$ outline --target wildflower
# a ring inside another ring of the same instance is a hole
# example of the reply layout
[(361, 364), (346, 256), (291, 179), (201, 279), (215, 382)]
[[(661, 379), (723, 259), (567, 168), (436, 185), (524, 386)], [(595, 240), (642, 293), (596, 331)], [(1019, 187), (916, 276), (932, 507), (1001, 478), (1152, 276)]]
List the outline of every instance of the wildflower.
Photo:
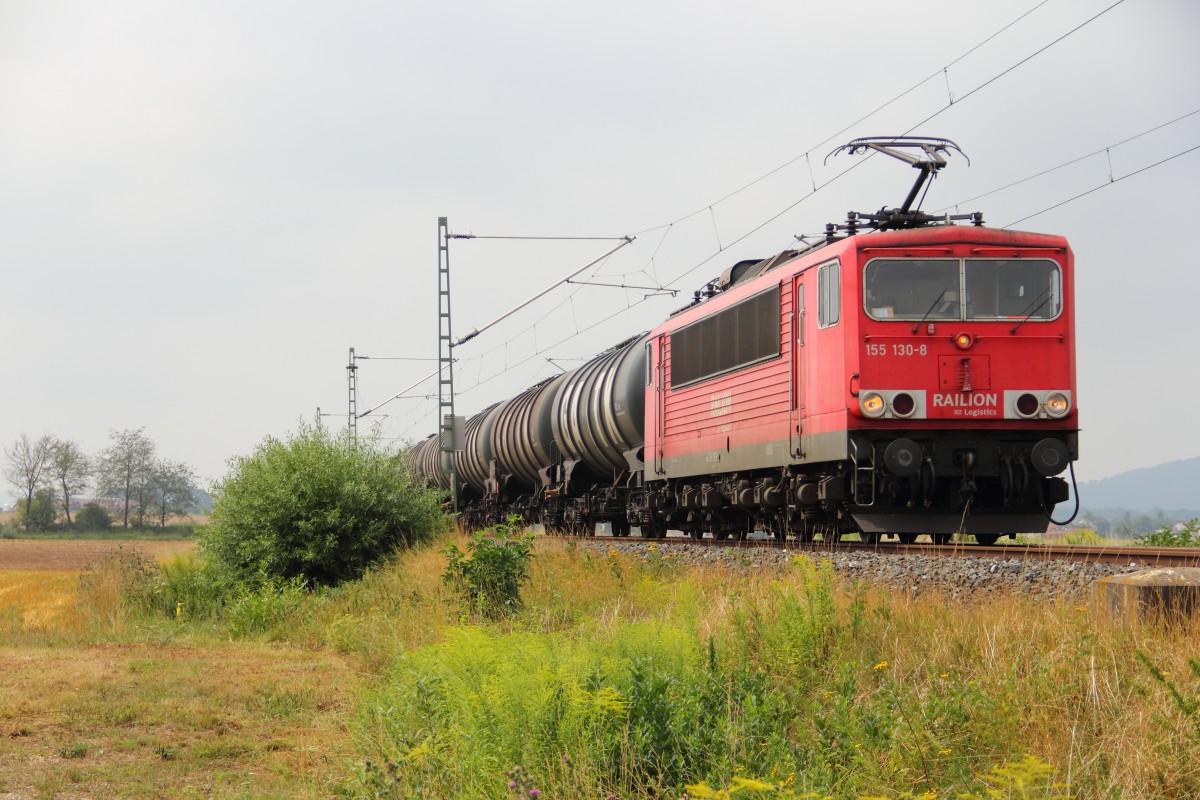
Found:
[(540, 796), (540, 790), (536, 788), (531, 788), (528, 793), (531, 798), (536, 798)]
[(948, 672), (944, 672), (940, 674), (940, 678), (945, 679), (949, 678), (949, 674)]
[(733, 777), (733, 791), (744, 789), (756, 792), (772, 791), (776, 788), (772, 784), (750, 778)]
[(951, 754), (951, 749), (947, 748), (948, 749), (944, 749), (940, 750), (940, 754), (945, 756)]
[(515, 780), (510, 780), (508, 784), (509, 788), (511, 789), (515, 789), (517, 785)]
[(177, 602), (176, 608), (175, 615), (177, 619), (181, 617), (182, 613), (183, 605), (181, 602)]
[(855, 743), (854, 746), (855, 749), (861, 749), (861, 743)]
[(874, 666), (872, 670), (877, 671), (884, 669), (888, 667), (888, 660), (883, 660)]
[(1084, 606), (1077, 606), (1076, 608), (1075, 606), (1075, 611), (1080, 612), (1086, 612), (1087, 608)]
[(823, 692), (822, 697), (826, 699), (834, 695), (834, 692), (830, 690), (827, 690)]

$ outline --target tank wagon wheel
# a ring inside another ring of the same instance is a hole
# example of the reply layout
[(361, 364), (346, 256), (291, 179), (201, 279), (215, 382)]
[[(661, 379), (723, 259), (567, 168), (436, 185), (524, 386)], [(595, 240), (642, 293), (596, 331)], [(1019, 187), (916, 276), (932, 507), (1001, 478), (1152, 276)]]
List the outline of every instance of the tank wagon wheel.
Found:
[(949, 544), (950, 541), (953, 534), (947, 533), (930, 534), (933, 544), (941, 546)]
[(897, 535), (901, 544), (908, 545), (915, 544), (918, 536), (918, 534), (912, 533), (901, 533)]
[(879, 532), (864, 532), (859, 533), (861, 543), (872, 545), (877, 545), (881, 538)]
[(999, 538), (999, 534), (976, 534), (975, 538), (978, 544), (985, 546), (992, 546), (996, 544)]
[(700, 540), (703, 538), (704, 532), (702, 528), (697, 524), (693, 523), (686, 526), (685, 532), (688, 537), (693, 540)]
[(611, 521), (612, 531), (613, 537), (627, 537), (630, 535), (631, 525), (628, 519), (624, 518), (618, 518)]

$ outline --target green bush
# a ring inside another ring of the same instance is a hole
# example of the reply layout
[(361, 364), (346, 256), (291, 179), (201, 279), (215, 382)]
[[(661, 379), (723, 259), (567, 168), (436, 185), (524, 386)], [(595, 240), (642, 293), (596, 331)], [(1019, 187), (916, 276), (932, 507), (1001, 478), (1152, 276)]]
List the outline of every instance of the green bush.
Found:
[(502, 617), (521, 608), (520, 588), (528, 579), (528, 567), (532, 557), (532, 536), (519, 535), (520, 519), (511, 516), (507, 524), (498, 524), (489, 531), (475, 533), (466, 544), (470, 555), (465, 554), (453, 543), (444, 550), (450, 560), (442, 579), (458, 591), (474, 613), (493, 619)]
[(74, 528), (85, 530), (109, 530), (112, 525), (112, 516), (96, 502), (89, 502), (77, 512), (74, 522)]
[(1083, 528), (1074, 530), (1066, 534), (1063, 540), (1065, 544), (1080, 545), (1102, 545), (1106, 544), (1106, 540), (1098, 534), (1095, 530)]
[(1154, 531), (1136, 536), (1134, 544), (1147, 546), (1170, 547), (1200, 547), (1200, 518), (1193, 518), (1177, 531), (1170, 525), (1164, 525)]
[(250, 456), (233, 459), (230, 473), (217, 487), (209, 524), (199, 537), (203, 551), (237, 580), (250, 584), (300, 578), (314, 585), (331, 585), (361, 576), (366, 568), (398, 548), (428, 540), (444, 523), (438, 493), (413, 484), (403, 454), (388, 453), (361, 439), (356, 445), (345, 433), (333, 434), (322, 426), (302, 423), (298, 431), (283, 441), (268, 436)]

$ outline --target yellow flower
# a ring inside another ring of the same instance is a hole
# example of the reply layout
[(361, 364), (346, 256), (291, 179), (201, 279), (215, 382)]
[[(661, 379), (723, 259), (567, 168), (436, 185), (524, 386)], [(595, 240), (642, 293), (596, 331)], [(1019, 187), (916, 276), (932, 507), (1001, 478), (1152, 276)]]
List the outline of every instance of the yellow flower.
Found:
[(861, 744), (859, 743), (855, 743), (854, 747), (856, 748), (854, 749), (861, 749)]
[(834, 695), (834, 692), (829, 690), (825, 690), (827, 691), (824, 691), (822, 697), (824, 698), (828, 698)]
[(884, 660), (875, 665), (873, 668), (874, 671), (878, 671), (884, 669), (888, 667), (888, 661)]
[(949, 673), (945, 672), (944, 672), (940, 674), (940, 678), (945, 679), (949, 678)]
[(733, 790), (736, 791), (741, 789), (745, 789), (758, 792), (772, 791), (776, 788), (772, 784), (757, 780), (739, 777), (733, 777)]

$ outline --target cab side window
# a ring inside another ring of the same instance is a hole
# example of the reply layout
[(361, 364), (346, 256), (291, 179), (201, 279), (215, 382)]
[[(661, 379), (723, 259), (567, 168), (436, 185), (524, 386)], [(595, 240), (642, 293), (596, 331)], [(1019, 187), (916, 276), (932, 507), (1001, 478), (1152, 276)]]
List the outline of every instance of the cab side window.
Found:
[(838, 324), (840, 318), (840, 263), (833, 262), (820, 267), (818, 271), (818, 324), (821, 329)]

